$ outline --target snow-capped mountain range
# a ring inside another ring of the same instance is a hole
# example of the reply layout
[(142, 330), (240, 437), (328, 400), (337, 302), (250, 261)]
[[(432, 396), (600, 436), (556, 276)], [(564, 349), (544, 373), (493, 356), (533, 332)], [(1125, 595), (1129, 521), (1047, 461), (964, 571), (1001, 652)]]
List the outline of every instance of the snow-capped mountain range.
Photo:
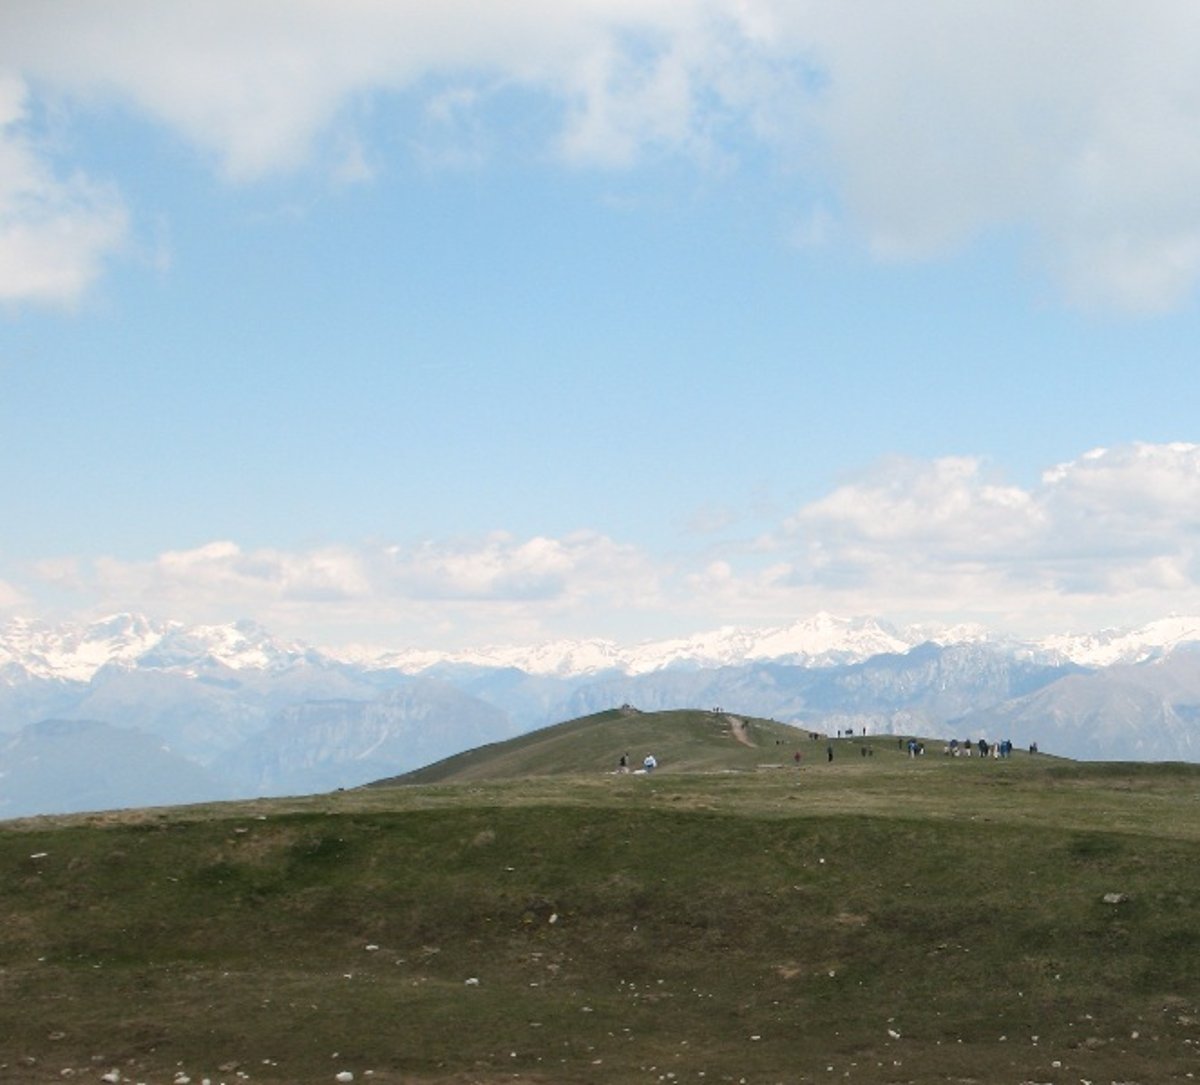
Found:
[(1171, 616), (1133, 629), (1113, 629), (1092, 633), (1055, 635), (1040, 639), (1022, 640), (972, 625), (894, 627), (871, 617), (841, 618), (823, 612), (786, 626), (759, 628), (727, 626), (694, 636), (622, 646), (607, 640), (561, 640), (528, 647), (495, 647), (455, 652), (401, 651), (345, 651), (334, 654), (343, 661), (416, 673), (435, 665), (450, 663), (489, 667), (511, 667), (531, 674), (580, 675), (615, 669), (633, 676), (675, 667), (708, 668), (769, 661), (812, 667), (857, 663), (883, 653), (904, 653), (923, 643), (945, 646), (985, 643), (1004, 648), (1019, 656), (1043, 662), (1068, 662), (1088, 667), (1143, 662), (1187, 643), (1200, 642), (1200, 617)]
[(470, 747), (626, 702), (648, 709), (715, 705), (792, 723), (806, 731), (1004, 737), (1079, 758), (1200, 760), (1200, 617), (1173, 616), (1132, 629), (1021, 640), (976, 627), (893, 627), (871, 617), (843, 618), (823, 613), (767, 630), (731, 626), (688, 637), (624, 645), (598, 638), (465, 651), (325, 649), (282, 640), (252, 622), (196, 626), (126, 613), (75, 626), (16, 619), (0, 626), (0, 816), (327, 789), (403, 772)]
[(988, 643), (1030, 660), (1094, 667), (1143, 662), (1187, 643), (1200, 642), (1200, 616), (1172, 616), (1136, 628), (1051, 636), (1037, 640), (1020, 640), (968, 625), (894, 627), (871, 617), (841, 618), (823, 612), (785, 626), (758, 628), (729, 626), (690, 636), (625, 646), (604, 639), (567, 639), (526, 646), (496, 646), (454, 651), (363, 648), (321, 649), (279, 639), (249, 620), (225, 625), (186, 626), (175, 621), (155, 622), (141, 615), (121, 614), (90, 623), (55, 626), (19, 618), (0, 626), (0, 678), (12, 667), (39, 678), (88, 681), (103, 667), (175, 669), (185, 672), (216, 664), (237, 671), (281, 671), (301, 661), (339, 663), (370, 670), (391, 670), (410, 675), (445, 666), (516, 669), (530, 675), (570, 678), (613, 671), (636, 676), (670, 668), (700, 669), (769, 661), (807, 667), (852, 664), (886, 653), (901, 654), (925, 642), (940, 646)]
[(104, 667), (178, 669), (185, 671), (207, 664), (219, 664), (234, 670), (278, 670), (319, 654), (306, 647), (279, 641), (264, 629), (246, 620), (226, 625), (188, 626), (178, 622), (155, 622), (141, 615), (117, 614), (92, 623), (55, 626), (19, 618), (0, 627), (0, 678), (17, 668), (32, 677), (88, 682)]
[(185, 625), (179, 622), (156, 622), (139, 615), (114, 615), (92, 623), (55, 625), (18, 618), (0, 626), (0, 676), (15, 668), (32, 676), (87, 683), (105, 666), (187, 670), (214, 663), (236, 671), (279, 671), (304, 661), (322, 660), (377, 671), (391, 670), (411, 675), (446, 665), (518, 670), (531, 675), (575, 677), (610, 671), (639, 676), (673, 667), (726, 667), (767, 661), (810, 667), (858, 663), (884, 653), (903, 653), (925, 642), (943, 646), (988, 643), (1039, 663), (1072, 663), (1091, 668), (1144, 661), (1200, 639), (1200, 617), (1169, 617), (1132, 629), (1110, 629), (1088, 634), (1062, 634), (1024, 642), (972, 625), (893, 627), (874, 618), (841, 618), (821, 612), (788, 625), (758, 629), (728, 626), (692, 636), (623, 646), (608, 640), (558, 640), (531, 646), (498, 646), (442, 652), (419, 648), (393, 649), (365, 648), (321, 649), (278, 639), (248, 620), (225, 625)]

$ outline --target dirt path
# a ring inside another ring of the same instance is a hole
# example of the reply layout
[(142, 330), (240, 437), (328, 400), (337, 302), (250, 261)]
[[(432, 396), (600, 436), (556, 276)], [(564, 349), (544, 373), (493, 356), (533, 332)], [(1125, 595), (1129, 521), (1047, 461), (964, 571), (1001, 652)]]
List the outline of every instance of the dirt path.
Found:
[(750, 738), (747, 732), (745, 721), (738, 717), (730, 715), (725, 715), (724, 720), (730, 724), (730, 732), (736, 741), (748, 747), (753, 747), (756, 745)]

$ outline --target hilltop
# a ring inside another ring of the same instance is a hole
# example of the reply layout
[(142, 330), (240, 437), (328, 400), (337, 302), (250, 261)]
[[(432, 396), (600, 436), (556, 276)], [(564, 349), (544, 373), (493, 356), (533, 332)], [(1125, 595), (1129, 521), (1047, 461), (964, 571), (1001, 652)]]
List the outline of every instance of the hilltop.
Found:
[[(1182, 765), (1081, 764), (1027, 754), (1003, 761), (905, 756), (890, 736), (834, 741), (835, 760), (808, 756), (797, 769), (767, 720), (746, 720), (753, 748), (722, 729), (725, 713), (615, 713), (581, 720), (445, 762), (438, 771), (459, 781), (378, 786), (312, 797), (30, 820), (0, 824), (0, 984), (0, 1084), (77, 1080), (253, 1082), (328, 1085), (342, 1075), (387, 1085), (604, 1085), (631, 1082), (1043, 1082), (1185, 1080), (1200, 1044), (1200, 874), (1193, 860), (1200, 838), (1200, 769)], [(652, 736), (664, 767), (652, 776), (613, 773), (623, 741)]]
[(631, 772), (639, 769), (646, 754), (656, 757), (659, 772), (701, 772), (749, 770), (793, 765), (794, 752), (801, 751), (802, 757), (825, 756), (825, 745), (815, 745), (808, 733), (777, 721), (739, 715), (718, 709), (645, 712), (628, 705), (542, 728), (521, 736), (469, 750), (404, 775), (376, 782), (373, 786), (471, 781), (618, 770), (621, 755), (627, 755)]

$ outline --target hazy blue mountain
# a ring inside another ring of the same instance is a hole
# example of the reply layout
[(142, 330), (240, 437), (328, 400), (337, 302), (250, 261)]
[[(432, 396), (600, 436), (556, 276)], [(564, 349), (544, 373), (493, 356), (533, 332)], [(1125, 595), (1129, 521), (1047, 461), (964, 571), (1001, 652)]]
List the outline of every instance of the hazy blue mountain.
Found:
[(0, 738), (0, 818), (208, 801), (232, 797), (229, 787), (200, 766), (168, 750), (155, 736), (93, 720), (48, 720), (27, 726), (14, 734)]
[(468, 695), (447, 683), (423, 677), (370, 701), (331, 700), (306, 702), (281, 710), (266, 728), (218, 759), (213, 770), (245, 795), (274, 795), (311, 792), (353, 786), (416, 768), (464, 749), (511, 736), (515, 731), (507, 715), (497, 708)]
[(949, 646), (922, 644), (903, 654), (887, 653), (858, 663), (835, 667), (808, 667), (772, 664), (693, 671), (663, 671), (634, 676), (611, 676), (582, 685), (566, 701), (567, 716), (581, 715), (625, 702), (649, 710), (683, 707), (736, 706), (737, 711), (775, 718), (807, 728), (832, 731), (847, 729), (894, 733), (941, 733), (944, 724), (970, 710), (995, 705), (1052, 683), (1079, 670), (1074, 664), (1045, 665), (1018, 658), (995, 647), (980, 644)]
[(1024, 696), (966, 713), (958, 723), (959, 732), (1011, 738), (1022, 747), (1036, 741), (1041, 749), (1079, 758), (1117, 760), (1200, 760), (1200, 650), (1185, 648), (1134, 665), (1118, 664), (1099, 670), (1073, 674)]

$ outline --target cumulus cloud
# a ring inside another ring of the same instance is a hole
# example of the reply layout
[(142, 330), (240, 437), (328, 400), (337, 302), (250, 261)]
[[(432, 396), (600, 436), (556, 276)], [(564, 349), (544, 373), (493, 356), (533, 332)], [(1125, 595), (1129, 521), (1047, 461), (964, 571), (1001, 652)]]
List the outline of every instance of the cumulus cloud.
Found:
[[(943, 615), (997, 621), (1023, 629), (1095, 620), (1120, 623), (1122, 615), (1153, 616), (1200, 605), (1200, 446), (1189, 444), (1140, 444), (1095, 450), (1046, 470), (1035, 488), (1025, 489), (999, 480), (981, 460), (967, 457), (922, 461), (889, 461), (797, 511), (786, 523), (773, 553), (788, 560), (787, 588), (799, 597), (826, 596), (826, 605), (843, 604), (871, 612), (883, 608), (916, 617)], [(757, 594), (760, 581), (752, 577), (746, 591)]]
[(12, 302), (73, 303), (98, 276), (105, 258), (122, 246), (127, 230), (127, 213), (116, 194), (76, 172), (59, 177), (27, 130), (26, 87), (21, 80), (0, 71), (0, 299)]
[[(1045, 6), (927, 0), (916, 6), (821, 0), (594, 0), (378, 4), (369, 0), (213, 0), (201, 5), (129, 0), (119, 18), (87, 0), (10, 0), (0, 12), (0, 66), (81, 105), (118, 103), (165, 126), (211, 157), (225, 177), (241, 182), (304, 165), (324, 139), (336, 175), (370, 176), (372, 157), (354, 131), (355, 104), (370, 96), (408, 94), (430, 103), (423, 121), (443, 128), (443, 140), (409, 132), (410, 142), (435, 149), (435, 159), (477, 161), (489, 142), (479, 132), (490, 101), (514, 90), (535, 100), (554, 128), (541, 134), (564, 161), (586, 166), (632, 168), (648, 153), (682, 154), (702, 163), (736, 158), (752, 140), (798, 177), (798, 189), (827, 191), (833, 199), (797, 236), (859, 238), (883, 260), (925, 259), (995, 234), (1025, 238), (1049, 275), (1080, 302), (1154, 311), (1177, 305), (1193, 292), (1200, 264), (1200, 8), (1170, 0), (1130, 4), (1073, 0)], [(56, 180), (35, 157), (39, 196), (51, 206), (90, 207), (91, 251), (104, 250), (119, 224), (83, 182)]]
[(193, 549), (164, 552), (148, 562), (128, 562), (109, 557), (96, 559), (89, 572), (80, 568), (77, 574), (108, 599), (125, 598), (140, 608), (178, 610), (197, 615), (227, 609), (230, 599), (241, 599), (249, 611), (280, 603), (335, 602), (362, 595), (368, 588), (359, 557), (346, 549), (328, 548), (298, 553), (269, 549), (245, 551), (232, 541), (215, 541)]
[(388, 548), (383, 573), (409, 598), (444, 600), (567, 602), (598, 593), (625, 595), (630, 600), (653, 587), (653, 577), (638, 551), (593, 532), (578, 532), (561, 539), (540, 536), (521, 541), (506, 533), (496, 533), (483, 540), (457, 543), (426, 542), (412, 549)]
[(798, 41), (812, 33), (831, 77), (820, 120), (844, 180), (842, 196), (879, 255), (895, 258), (935, 255), (985, 233), (1023, 232), (1068, 293), (1083, 302), (1154, 311), (1174, 305), (1194, 287), (1200, 263), (1200, 72), (1192, 59), (1200, 39), (1200, 13), (1194, 6), (1159, 0), (1132, 10), (1122, 4), (1069, 2), (1052, 5), (961, 4), (936, 0), (916, 6), (871, 6), (856, 18), (843, 7), (836, 15), (823, 4), (816, 32), (803, 11), (789, 19), (789, 30)]
[(270, 627), (312, 639), (316, 630), (333, 639), (364, 637), (419, 644), (452, 640), (468, 644), (511, 637), (538, 639), (562, 632), (564, 621), (604, 620), (612, 611), (642, 611), (661, 602), (658, 572), (642, 552), (592, 532), (577, 532), (563, 538), (535, 537), (522, 540), (501, 532), (477, 540), (427, 541), (407, 546), (370, 544), (289, 551), (266, 548), (247, 550), (229, 540), (214, 541), (191, 549), (168, 551), (142, 562), (106, 557), (90, 561), (62, 559), (40, 563), (35, 572), (42, 583), (92, 600), (90, 609), (99, 613), (130, 609), (191, 621), (225, 621), (250, 615)]
[[(329, 546), (304, 550), (246, 549), (232, 541), (217, 541), (135, 562), (116, 558), (47, 560), (34, 569), (35, 579), (57, 598), (74, 597), (96, 614), (129, 609), (201, 623), (251, 617), (277, 631), (319, 643), (366, 641), (397, 647), (456, 647), (599, 635), (633, 642), (651, 635), (681, 635), (726, 624), (775, 624), (822, 610), (845, 614), (871, 614), (898, 622), (976, 622), (1026, 635), (1134, 624), (1176, 612), (1200, 612), (1200, 444), (1138, 444), (1092, 450), (1045, 470), (1036, 484), (1025, 488), (1003, 480), (996, 468), (974, 457), (885, 461), (793, 512), (770, 535), (734, 544), (725, 533), (711, 548), (669, 560), (595, 531), (521, 538), (501, 531), (479, 538)], [(0, 582), (0, 606), (28, 605), (38, 591), (11, 578)]]
[(20, 607), (28, 606), (29, 600), (26, 594), (13, 585), (0, 578), (0, 612), (14, 610)]

